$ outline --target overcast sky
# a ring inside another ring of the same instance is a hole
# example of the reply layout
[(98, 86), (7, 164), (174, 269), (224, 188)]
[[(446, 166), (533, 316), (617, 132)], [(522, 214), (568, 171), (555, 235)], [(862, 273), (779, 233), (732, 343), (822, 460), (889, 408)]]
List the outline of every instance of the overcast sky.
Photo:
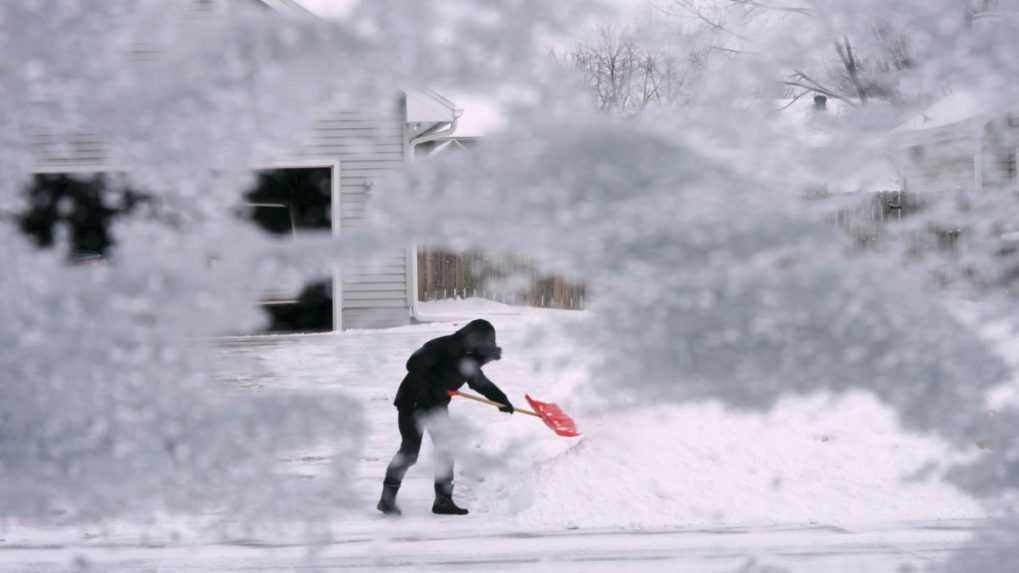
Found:
[[(486, 134), (501, 126), (505, 120), (503, 113), (491, 99), (482, 95), (461, 93), (454, 90), (442, 88), (443, 94), (451, 98), (465, 111), (459, 123), (457, 134), (464, 136), (477, 136)], [(326, 18), (344, 17), (359, 0), (296, 0), (312, 12)], [(631, 23), (638, 18), (642, 10), (647, 10), (650, 5), (650, 0), (601, 0), (607, 4), (617, 6), (620, 11), (618, 23), (623, 24)], [(585, 32), (578, 30), (578, 37)]]

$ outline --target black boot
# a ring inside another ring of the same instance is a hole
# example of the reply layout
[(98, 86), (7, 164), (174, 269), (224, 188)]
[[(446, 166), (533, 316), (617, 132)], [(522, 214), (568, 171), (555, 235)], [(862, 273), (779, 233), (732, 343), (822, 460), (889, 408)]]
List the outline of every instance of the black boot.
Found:
[(399, 516), (403, 514), (396, 504), (396, 496), (400, 486), (399, 482), (384, 481), (383, 489), (380, 500), (377, 505), (377, 509), (384, 514), (388, 516)]
[(432, 513), (443, 515), (465, 515), (469, 513), (467, 509), (459, 507), (455, 504), (452, 498), (452, 493), (453, 487), (451, 483), (437, 484), (435, 486), (435, 499), (432, 509)]

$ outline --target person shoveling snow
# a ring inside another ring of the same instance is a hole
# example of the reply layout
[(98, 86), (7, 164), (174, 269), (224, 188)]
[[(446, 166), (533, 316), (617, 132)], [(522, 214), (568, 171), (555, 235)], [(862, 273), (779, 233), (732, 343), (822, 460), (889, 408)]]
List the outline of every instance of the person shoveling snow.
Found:
[(496, 344), (494, 327), (486, 320), (476, 319), (453, 334), (432, 339), (412, 354), (407, 363), (407, 374), (400, 385), (394, 403), (398, 411), (398, 426), (402, 441), (399, 449), (387, 468), (377, 509), (387, 515), (401, 515), (395, 499), (406, 472), (417, 460), (425, 427), (429, 429), (436, 451), (435, 499), (432, 509), (435, 514), (466, 515), (469, 510), (457, 506), (452, 499), (454, 462), (448, 448), (443, 443), (434, 443), (443, 439), (429, 425), (442, 423), (448, 415), (448, 406), (451, 398), (449, 392), (458, 390), (465, 383), (491, 401), (499, 404), (501, 411), (513, 414), (514, 408), (506, 396), (481, 370), (484, 364), (501, 358), (501, 349)]

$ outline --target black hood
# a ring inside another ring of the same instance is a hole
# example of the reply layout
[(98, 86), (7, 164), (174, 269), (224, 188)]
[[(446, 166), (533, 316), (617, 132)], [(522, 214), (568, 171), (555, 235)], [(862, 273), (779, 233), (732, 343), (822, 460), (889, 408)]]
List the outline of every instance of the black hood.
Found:
[(466, 354), (474, 357), (483, 362), (501, 359), (501, 348), (496, 345), (496, 334), (493, 325), (485, 319), (475, 319), (457, 331), (455, 335), (462, 343)]

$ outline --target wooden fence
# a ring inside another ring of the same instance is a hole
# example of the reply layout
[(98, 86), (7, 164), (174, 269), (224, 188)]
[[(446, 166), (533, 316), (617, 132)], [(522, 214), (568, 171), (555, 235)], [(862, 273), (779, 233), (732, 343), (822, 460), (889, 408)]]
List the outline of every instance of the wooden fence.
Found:
[(540, 275), (532, 264), (523, 259), (510, 257), (496, 257), (475, 251), (456, 253), (447, 251), (421, 249), (418, 253), (418, 296), (420, 301), (427, 301), (454, 298), (480, 297), (507, 303), (550, 308), (577, 309), (585, 308), (586, 291), (583, 285), (572, 283), (562, 277)]
[[(841, 209), (835, 214), (834, 221), (837, 226), (847, 233), (860, 247), (869, 247), (879, 239), (884, 225), (898, 221), (922, 211), (930, 200), (937, 197), (932, 194), (922, 194), (899, 191), (886, 191), (866, 194), (855, 206)], [(937, 249), (951, 249), (955, 247), (960, 235), (960, 229), (946, 227), (944, 228), (928, 225), (925, 231), (914, 231), (908, 236), (912, 246), (915, 250)]]
[[(496, 257), (477, 251), (457, 253), (447, 251), (421, 249), (418, 253), (418, 297), (422, 302), (452, 298), (481, 297), (511, 304), (568, 309), (585, 308), (586, 290), (585, 285), (571, 282), (562, 277), (541, 275), (526, 259), (510, 257)], [(855, 205), (838, 210), (833, 217), (833, 223), (851, 236), (863, 247), (875, 241), (882, 226), (917, 212), (925, 206), (920, 195), (899, 191), (887, 191), (859, 195)], [(938, 237), (940, 247), (950, 243), (951, 232)]]

